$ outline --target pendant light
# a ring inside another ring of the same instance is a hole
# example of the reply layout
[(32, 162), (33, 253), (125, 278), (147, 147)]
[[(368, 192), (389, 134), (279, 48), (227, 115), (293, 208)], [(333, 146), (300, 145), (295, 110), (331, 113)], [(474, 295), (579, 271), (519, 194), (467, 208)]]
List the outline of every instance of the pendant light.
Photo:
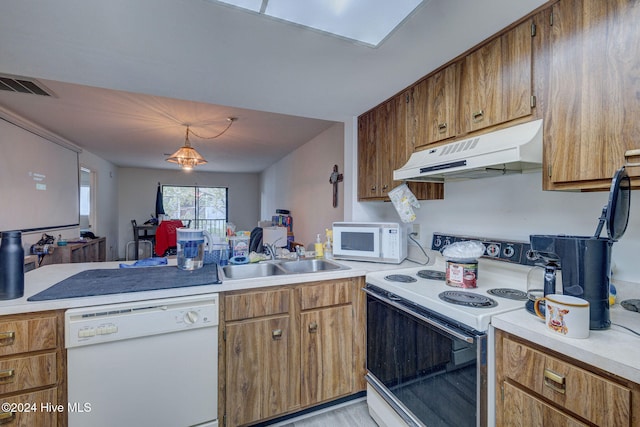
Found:
[(227, 127), (217, 135), (210, 137), (203, 137), (191, 131), (188, 125), (187, 126), (185, 138), (185, 144), (169, 157), (165, 160), (177, 164), (184, 170), (191, 170), (196, 166), (206, 164), (207, 160), (202, 157), (191, 145), (189, 139), (189, 133), (190, 133), (202, 139), (214, 139), (224, 134), (238, 118), (233, 117), (227, 117), (228, 124)]

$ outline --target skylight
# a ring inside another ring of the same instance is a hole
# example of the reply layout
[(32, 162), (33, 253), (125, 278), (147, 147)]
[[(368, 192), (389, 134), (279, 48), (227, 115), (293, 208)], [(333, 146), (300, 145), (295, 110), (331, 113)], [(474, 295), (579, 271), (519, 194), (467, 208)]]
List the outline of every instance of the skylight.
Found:
[(272, 0), (216, 0), (221, 2), (279, 19), (373, 46), (377, 46), (424, 0)]

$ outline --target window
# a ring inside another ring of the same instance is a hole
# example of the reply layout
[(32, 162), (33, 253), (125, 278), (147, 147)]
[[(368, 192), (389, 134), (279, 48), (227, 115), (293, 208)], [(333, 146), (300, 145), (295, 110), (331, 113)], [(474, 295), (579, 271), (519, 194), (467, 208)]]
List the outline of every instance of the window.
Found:
[(190, 227), (207, 230), (213, 235), (224, 237), (226, 234), (226, 226), (228, 211), (228, 189), (221, 187), (178, 186), (162, 185), (163, 206), (166, 215), (173, 219), (177, 219), (181, 220), (185, 223), (190, 222)]

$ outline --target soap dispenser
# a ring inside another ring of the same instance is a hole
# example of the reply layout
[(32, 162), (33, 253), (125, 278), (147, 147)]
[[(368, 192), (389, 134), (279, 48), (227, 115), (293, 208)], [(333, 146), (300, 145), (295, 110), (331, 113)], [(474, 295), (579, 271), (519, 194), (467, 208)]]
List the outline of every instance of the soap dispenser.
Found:
[(316, 241), (314, 245), (315, 256), (318, 258), (322, 258), (323, 256), (323, 244), (320, 237), (320, 234), (317, 234)]
[(332, 251), (332, 247), (330, 230), (326, 229), (326, 240), (324, 246), (324, 255), (325, 259), (333, 259)]

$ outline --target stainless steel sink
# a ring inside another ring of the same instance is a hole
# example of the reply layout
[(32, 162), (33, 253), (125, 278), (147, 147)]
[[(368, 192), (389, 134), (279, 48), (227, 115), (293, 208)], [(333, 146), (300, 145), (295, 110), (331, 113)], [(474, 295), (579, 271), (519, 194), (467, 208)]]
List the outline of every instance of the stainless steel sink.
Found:
[(228, 265), (221, 268), (226, 279), (242, 279), (286, 274), (287, 272), (279, 268), (278, 269), (278, 264), (272, 263), (253, 263), (255, 264)]
[(329, 271), (350, 269), (350, 268), (334, 262), (322, 259), (310, 259), (306, 260), (290, 261), (279, 264), (280, 268), (290, 273), (310, 273), (322, 271)]
[(346, 270), (350, 268), (328, 260), (320, 259), (311, 259), (307, 260), (271, 262), (263, 262), (252, 264), (228, 265), (221, 268), (225, 279), (242, 279), (263, 277), (267, 277), (276, 275), (299, 274), (340, 270)]

